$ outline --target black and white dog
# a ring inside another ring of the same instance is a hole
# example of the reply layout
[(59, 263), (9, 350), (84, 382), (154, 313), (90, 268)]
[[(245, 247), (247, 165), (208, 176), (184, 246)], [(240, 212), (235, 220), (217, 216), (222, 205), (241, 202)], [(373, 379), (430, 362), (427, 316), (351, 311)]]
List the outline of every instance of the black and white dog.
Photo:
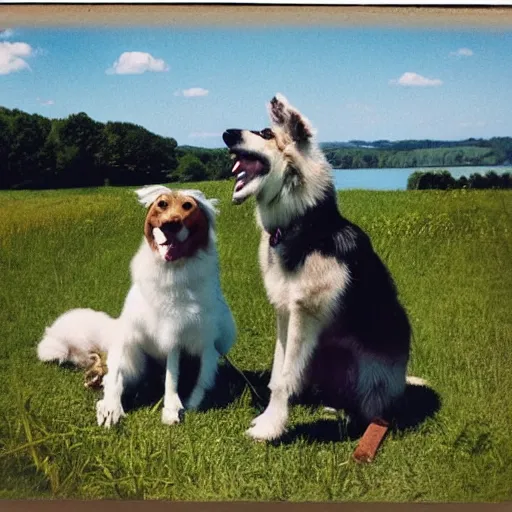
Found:
[(222, 136), (235, 160), (232, 172), (237, 176), (232, 200), (237, 205), (254, 194), (256, 200), (257, 221), (261, 229), (259, 260), (268, 296), (277, 313), (277, 338), (270, 382), (271, 398), (267, 409), (254, 420), (247, 433), (254, 439), (269, 440), (281, 437), (286, 427), (290, 397), (311, 388), (320, 389), (331, 406), (347, 410), (354, 419), (366, 423), (383, 417), (404, 393), (406, 381), (421, 385), (423, 380), (405, 377), (410, 347), (410, 327), (406, 313), (398, 299), (394, 283), (385, 266), (373, 249), (369, 238), (363, 231), (340, 214), (330, 167), (314, 138), (310, 122), (279, 94), (270, 101), (269, 109), (272, 126), (261, 131), (229, 129)]

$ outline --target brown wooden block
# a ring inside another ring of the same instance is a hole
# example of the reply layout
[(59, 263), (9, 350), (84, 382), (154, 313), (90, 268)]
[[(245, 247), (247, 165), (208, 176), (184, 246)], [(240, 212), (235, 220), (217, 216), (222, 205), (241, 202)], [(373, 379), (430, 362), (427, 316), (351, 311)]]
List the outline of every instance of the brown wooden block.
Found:
[(388, 430), (388, 423), (383, 420), (378, 419), (373, 421), (367, 428), (360, 440), (353, 454), (353, 459), (358, 462), (371, 462), (374, 458), (378, 449), (380, 446)]

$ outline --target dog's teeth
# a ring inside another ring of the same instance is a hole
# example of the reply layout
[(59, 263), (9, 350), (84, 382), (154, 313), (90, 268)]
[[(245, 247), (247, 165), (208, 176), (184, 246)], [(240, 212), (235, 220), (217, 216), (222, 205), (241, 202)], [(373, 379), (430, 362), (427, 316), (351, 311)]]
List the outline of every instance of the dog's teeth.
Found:
[(240, 161), (238, 160), (235, 164), (232, 169), (232, 173), (235, 173), (237, 168), (240, 166)]
[(238, 174), (236, 179), (239, 180), (245, 177), (247, 172), (243, 171), (242, 172)]
[(158, 228), (154, 228), (153, 231), (153, 236), (158, 245), (165, 243), (167, 239), (163, 232)]

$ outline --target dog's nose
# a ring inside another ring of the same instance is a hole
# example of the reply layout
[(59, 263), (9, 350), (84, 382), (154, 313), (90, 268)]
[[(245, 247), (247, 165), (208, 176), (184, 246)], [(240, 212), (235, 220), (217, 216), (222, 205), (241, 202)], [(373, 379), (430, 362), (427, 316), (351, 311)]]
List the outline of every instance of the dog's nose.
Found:
[(232, 147), (241, 142), (242, 138), (242, 130), (238, 129), (229, 129), (224, 132), (222, 137), (225, 143), (228, 147)]

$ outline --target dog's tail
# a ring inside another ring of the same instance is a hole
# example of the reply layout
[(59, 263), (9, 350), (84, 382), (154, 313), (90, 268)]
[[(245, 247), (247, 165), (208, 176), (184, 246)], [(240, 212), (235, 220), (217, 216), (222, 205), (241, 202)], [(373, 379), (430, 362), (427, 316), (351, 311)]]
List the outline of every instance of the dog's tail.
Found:
[(426, 380), (419, 377), (411, 376), (407, 376), (406, 378), (406, 382), (408, 385), (417, 386), (428, 386), (428, 382)]
[(113, 330), (116, 326), (116, 320), (105, 313), (88, 309), (73, 309), (60, 316), (51, 326), (46, 328), (44, 336), (37, 346), (38, 358), (42, 361), (56, 361), (60, 363), (69, 362), (80, 367), (88, 367), (91, 362), (90, 354), (95, 353), (108, 352), (110, 341), (114, 339)]

